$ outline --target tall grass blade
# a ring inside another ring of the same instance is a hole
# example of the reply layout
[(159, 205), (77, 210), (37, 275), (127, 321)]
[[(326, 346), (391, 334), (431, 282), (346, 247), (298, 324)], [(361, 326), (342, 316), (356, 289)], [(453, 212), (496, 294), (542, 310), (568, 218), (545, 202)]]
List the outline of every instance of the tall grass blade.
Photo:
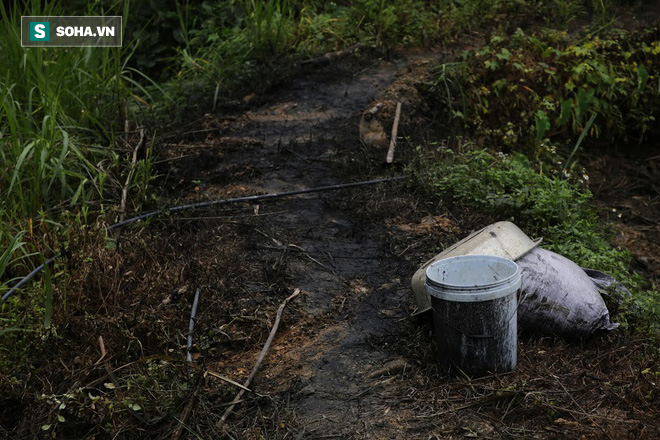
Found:
[(578, 139), (575, 146), (572, 151), (567, 160), (564, 170), (564, 175), (568, 171), (570, 162), (575, 154), (578, 150), (580, 146), (590, 129), (597, 115), (595, 112), (590, 118), (585, 126)]
[[(23, 249), (24, 244), (21, 240), (22, 234), (19, 233), (12, 237), (9, 241), (5, 249), (0, 255), (0, 280), (2, 277), (9, 265), (12, 260), (13, 255), (18, 251)], [(5, 233), (0, 229), (0, 245), (1, 247), (4, 240)]]

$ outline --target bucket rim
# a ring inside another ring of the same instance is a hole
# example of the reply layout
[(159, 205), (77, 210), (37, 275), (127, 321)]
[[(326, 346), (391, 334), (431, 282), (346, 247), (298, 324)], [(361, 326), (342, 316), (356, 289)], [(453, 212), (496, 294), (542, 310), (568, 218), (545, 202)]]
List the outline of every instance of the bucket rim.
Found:
[[(436, 261), (427, 268), (426, 272), (425, 289), (430, 296), (450, 301), (471, 302), (486, 301), (503, 297), (514, 293), (520, 288), (521, 280), (521, 272), (519, 266), (513, 261), (507, 258), (503, 257), (488, 255), (462, 255), (448, 258)], [(455, 284), (439, 281), (428, 274), (433, 270), (437, 270), (437, 266), (448, 265), (460, 260), (461, 262), (478, 260), (481, 261), (502, 263), (512, 269), (511, 273), (499, 280), (485, 284), (475, 285)]]

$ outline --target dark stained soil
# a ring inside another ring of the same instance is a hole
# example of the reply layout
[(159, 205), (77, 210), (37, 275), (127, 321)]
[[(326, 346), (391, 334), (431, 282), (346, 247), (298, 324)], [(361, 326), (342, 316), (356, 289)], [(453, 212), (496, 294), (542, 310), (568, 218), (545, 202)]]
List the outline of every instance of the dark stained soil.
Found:
[[(341, 438), (370, 439), (399, 438), (650, 438), (660, 435), (655, 386), (635, 353), (645, 341), (628, 339), (621, 331), (582, 343), (568, 343), (555, 338), (521, 339), (519, 366), (514, 373), (474, 380), (446, 373), (434, 360), (430, 321), (409, 317), (415, 306), (409, 290), (410, 277), (419, 263), (483, 224), (484, 219), (464, 213), (452, 213), (410, 188), (405, 182), (290, 198), (232, 208), (219, 217), (237, 222), (228, 233), (211, 235), (215, 220), (180, 220), (170, 240), (188, 243), (185, 257), (205, 261), (195, 254), (220, 253), (229, 235), (244, 243), (240, 273), (225, 278), (231, 293), (210, 285), (218, 280), (209, 276), (198, 326), (200, 334), (221, 327), (229, 340), (247, 338), (249, 342), (218, 354), (201, 348), (200, 362), (240, 382), (247, 376), (266, 337), (278, 303), (298, 287), (303, 294), (284, 310), (284, 323), (252, 387), (262, 397), (248, 395), (221, 431), (229, 438)], [(166, 154), (173, 160), (162, 186), (170, 198), (192, 201), (256, 193), (272, 193), (354, 181), (395, 174), (410, 157), (415, 141), (402, 142), (397, 151), (397, 164), (389, 168), (384, 165), (385, 150), (364, 146), (357, 137), (359, 114), (373, 101), (404, 101), (403, 135), (419, 140), (428, 136), (427, 122), (417, 117), (421, 105), (411, 88), (433, 55), (393, 61), (376, 60), (349, 63), (309, 72), (228, 116), (209, 116), (205, 124), (212, 131), (189, 147), (172, 145)], [(202, 436), (213, 433), (224, 406), (216, 388), (230, 385), (206, 380), (193, 424)], [(212, 290), (219, 290), (228, 308), (224, 316), (213, 313), (206, 304), (217, 300)], [(243, 312), (262, 320), (251, 326), (229, 324)], [(221, 273), (226, 262), (207, 263)]]
[[(451, 212), (404, 180), (365, 187), (178, 213), (132, 227), (108, 247), (100, 230), (83, 233), (67, 263), (73, 276), (56, 293), (83, 291), (85, 296), (68, 298), (62, 337), (44, 349), (43, 363), (23, 373), (36, 375), (43, 397), (29, 390), (4, 398), (4, 405), (21, 409), (1, 412), (2, 434), (13, 439), (43, 437), (47, 423), (58, 438), (397, 439), (481, 438), (488, 439), (643, 439), (660, 438), (657, 351), (644, 336), (623, 329), (579, 343), (551, 337), (520, 337), (518, 367), (514, 372), (473, 379), (445, 371), (434, 357), (431, 323), (427, 316), (411, 318), (415, 306), (408, 283), (419, 264), (490, 220), (471, 213)], [(202, 128), (162, 144), (161, 197), (169, 205), (338, 184), (401, 174), (420, 141), (434, 135), (413, 85), (437, 54), (413, 55), (395, 60), (355, 59), (306, 72), (262, 96), (205, 118)], [(404, 103), (395, 164), (384, 165), (386, 151), (360, 143), (357, 127), (361, 112), (375, 100)], [(297, 288), (302, 293), (286, 306), (275, 340), (252, 385), (223, 427), (217, 423), (239, 389), (219, 376), (241, 383), (247, 378), (275, 320), (276, 308)], [(188, 321), (194, 294), (198, 287), (202, 294), (194, 332), (193, 364), (184, 362)], [(125, 407), (108, 409), (103, 398), (112, 394)], [(104, 337), (106, 354), (99, 353), (99, 335)], [(55, 352), (63, 365), (50, 365)], [(186, 428), (176, 434), (181, 420)]]
[(658, 222), (660, 215), (660, 157), (657, 153), (657, 145), (650, 145), (646, 148), (639, 148), (632, 154), (615, 153), (591, 159), (588, 166), (594, 182), (591, 186), (606, 219), (613, 224), (616, 231), (614, 244), (630, 250), (635, 259), (635, 268), (644, 274), (656, 284), (660, 283), (660, 226)]

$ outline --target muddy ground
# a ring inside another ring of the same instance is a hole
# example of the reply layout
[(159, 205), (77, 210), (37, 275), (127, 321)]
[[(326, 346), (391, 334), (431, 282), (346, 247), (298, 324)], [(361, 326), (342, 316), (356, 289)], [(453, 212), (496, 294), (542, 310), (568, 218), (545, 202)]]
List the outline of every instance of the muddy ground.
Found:
[[(198, 328), (198, 362), (239, 382), (245, 379), (264, 343), (278, 304), (296, 288), (303, 293), (285, 308), (283, 324), (252, 388), (260, 396), (248, 395), (221, 430), (216, 424), (234, 387), (206, 378), (189, 424), (203, 438), (215, 436), (216, 429), (230, 438), (340, 438), (371, 439), (400, 438), (652, 438), (660, 435), (655, 383), (641, 371), (654, 366), (641, 363), (642, 337), (616, 332), (582, 343), (549, 338), (523, 338), (520, 342), (519, 367), (514, 373), (473, 380), (448, 374), (434, 362), (430, 321), (409, 316), (415, 307), (408, 285), (412, 274), (421, 262), (489, 220), (472, 214), (451, 213), (404, 182), (235, 206), (162, 223), (170, 247), (180, 247), (171, 255), (195, 265), (173, 288), (184, 292), (183, 304), (189, 305), (194, 288), (203, 288)], [(161, 186), (169, 199), (184, 202), (303, 189), (399, 174), (418, 143), (431, 136), (426, 120), (418, 118), (421, 104), (411, 87), (438, 54), (388, 60), (350, 60), (340, 65), (310, 70), (263, 96), (254, 97), (242, 108), (207, 116), (202, 137), (169, 145), (166, 155), (171, 160)], [(410, 139), (399, 144), (395, 166), (384, 166), (385, 150), (364, 146), (356, 135), (360, 112), (373, 101), (403, 100), (404, 114), (400, 134)]]
[[(470, 232), (495, 220), (474, 213), (451, 212), (404, 180), (372, 186), (178, 213), (137, 225), (115, 237), (117, 246), (97, 245), (102, 233), (83, 234), (67, 261), (72, 276), (65, 289), (85, 292), (84, 297), (71, 298), (63, 315), (68, 325), (57, 348), (63, 368), (54, 364), (42, 387), (60, 400), (39, 400), (51, 409), (45, 420), (24, 397), (8, 397), (2, 402), (17, 404), (2, 414), (4, 432), (11, 438), (33, 438), (45, 423), (57, 424), (61, 414), (58, 438), (399, 439), (470, 438), (643, 439), (660, 438), (656, 357), (644, 336), (621, 329), (585, 342), (568, 342), (554, 337), (520, 337), (517, 370), (474, 380), (445, 372), (434, 359), (431, 321), (426, 317), (411, 318), (415, 305), (408, 283), (419, 264)], [(413, 86), (439, 54), (423, 54), (386, 60), (375, 57), (354, 57), (334, 65), (310, 69), (263, 95), (250, 97), (244, 103), (207, 115), (199, 128), (161, 141), (160, 195), (166, 206), (246, 195), (290, 191), (402, 174), (416, 147), (426, 139), (442, 140), (443, 126), (428, 119)], [(362, 145), (356, 128), (362, 111), (375, 100), (404, 102), (395, 165), (384, 165), (386, 150)], [(218, 376), (242, 383), (247, 378), (275, 320), (276, 308), (297, 288), (302, 293), (286, 306), (273, 344), (248, 392), (222, 427), (218, 421), (239, 389)], [(194, 332), (194, 365), (184, 362), (188, 321), (194, 294), (199, 287), (202, 295)], [(105, 394), (130, 403), (123, 419), (97, 411)], [(106, 354), (100, 354), (98, 336), (104, 336)]]

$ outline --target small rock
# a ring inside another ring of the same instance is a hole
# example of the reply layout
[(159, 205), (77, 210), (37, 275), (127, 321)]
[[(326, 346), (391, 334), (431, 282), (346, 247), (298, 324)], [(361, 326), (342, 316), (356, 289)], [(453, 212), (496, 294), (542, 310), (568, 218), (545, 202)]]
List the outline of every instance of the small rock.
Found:
[(311, 385), (308, 385), (304, 387), (297, 393), (304, 396), (308, 396), (315, 393), (316, 392), (315, 388)]
[(387, 375), (395, 375), (404, 370), (410, 366), (404, 359), (399, 358), (388, 362), (381, 368), (372, 372), (369, 376), (371, 378), (376, 378), (381, 377)]

